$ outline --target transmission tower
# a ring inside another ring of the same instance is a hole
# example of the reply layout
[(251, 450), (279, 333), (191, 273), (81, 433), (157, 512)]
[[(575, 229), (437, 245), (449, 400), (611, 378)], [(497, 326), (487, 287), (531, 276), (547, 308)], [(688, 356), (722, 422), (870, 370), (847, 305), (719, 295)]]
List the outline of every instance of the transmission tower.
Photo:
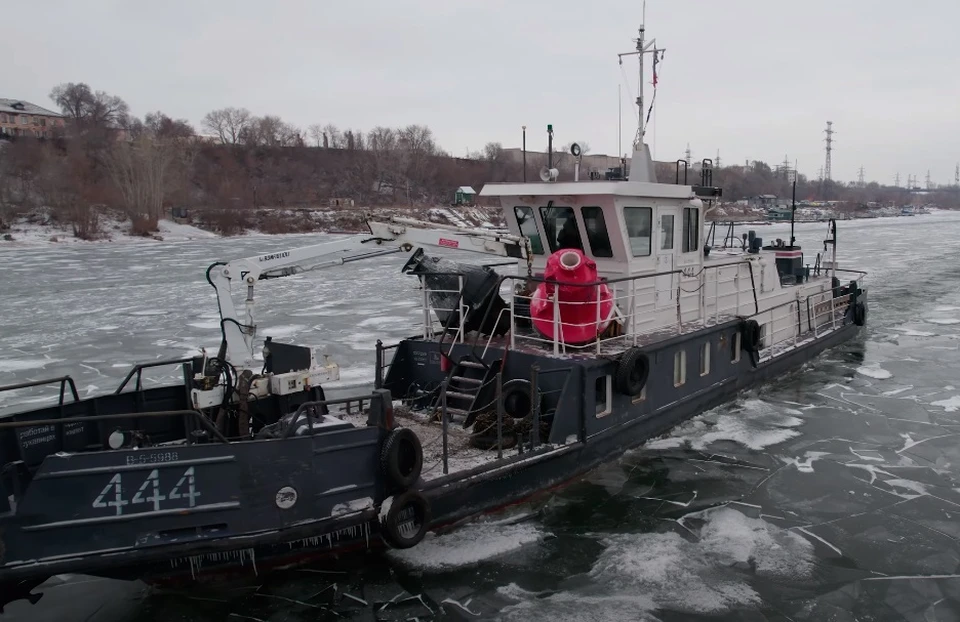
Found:
[(960, 164), (959, 162), (956, 166), (955, 173), (955, 185), (959, 187), (960, 187)]
[(824, 177), (824, 169), (822, 165), (819, 169), (818, 174), (818, 181), (822, 182)]
[(687, 147), (685, 153), (685, 158), (688, 168), (691, 164), (692, 160), (692, 155), (689, 143), (687, 143)]
[(717, 151), (715, 163), (715, 168), (720, 168), (721, 166), (721, 160), (719, 148)]
[(895, 176), (895, 187), (898, 188), (900, 187), (900, 175), (898, 171)]
[(834, 130), (832, 128), (832, 121), (827, 121), (827, 127), (824, 131), (826, 135), (826, 156), (824, 170), (824, 175), (826, 180), (832, 180), (831, 163), (831, 156)]
[(864, 170), (863, 166), (861, 166), (858, 173), (858, 186), (860, 187), (864, 187)]
[(931, 188), (932, 190), (932, 184), (930, 176), (930, 173), (929, 168), (926, 175), (926, 189), (930, 190)]

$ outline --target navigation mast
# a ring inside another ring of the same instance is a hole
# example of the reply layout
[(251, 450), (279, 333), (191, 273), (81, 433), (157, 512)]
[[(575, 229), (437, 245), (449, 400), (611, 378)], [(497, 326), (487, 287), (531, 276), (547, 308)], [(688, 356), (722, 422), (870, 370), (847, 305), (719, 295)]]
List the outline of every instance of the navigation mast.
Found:
[(644, 55), (652, 53), (654, 61), (654, 86), (656, 86), (655, 64), (664, 50), (656, 48), (656, 38), (645, 43), (645, 26), (641, 23), (638, 32), (639, 36), (636, 40), (636, 49), (631, 52), (618, 54), (618, 60), (622, 66), (624, 56), (637, 56), (639, 63), (639, 76), (638, 93), (636, 101), (638, 109), (638, 124), (633, 146), (633, 154), (628, 179), (632, 181), (641, 181), (656, 182), (656, 177), (649, 149), (644, 142), (646, 127), (644, 116)]

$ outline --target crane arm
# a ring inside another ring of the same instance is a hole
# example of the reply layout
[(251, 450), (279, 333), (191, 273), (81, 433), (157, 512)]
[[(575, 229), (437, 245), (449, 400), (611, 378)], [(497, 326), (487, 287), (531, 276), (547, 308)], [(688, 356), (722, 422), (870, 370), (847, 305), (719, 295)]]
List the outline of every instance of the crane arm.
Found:
[[(362, 234), (320, 244), (263, 254), (231, 261), (214, 263), (207, 269), (207, 279), (216, 291), (221, 320), (221, 328), (227, 361), (238, 367), (252, 367), (254, 363), (254, 342), (256, 335), (254, 315), (254, 286), (257, 281), (302, 273), (425, 246), (462, 250), (520, 259), (529, 257), (529, 243), (526, 238), (496, 231), (458, 227), (399, 217), (381, 220), (371, 219), (367, 221), (371, 235)], [(234, 281), (241, 282), (247, 287), (244, 318), (242, 323), (229, 288)], [(328, 258), (340, 252), (340, 256)]]

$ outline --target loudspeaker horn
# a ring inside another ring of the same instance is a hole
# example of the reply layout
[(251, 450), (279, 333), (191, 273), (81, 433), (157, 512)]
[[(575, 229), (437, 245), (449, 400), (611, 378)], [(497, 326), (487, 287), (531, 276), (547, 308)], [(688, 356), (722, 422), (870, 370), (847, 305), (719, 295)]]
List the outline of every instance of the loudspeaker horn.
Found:
[(556, 180), (559, 174), (558, 169), (554, 168), (548, 168), (544, 165), (540, 170), (539, 174), (542, 181), (547, 182)]

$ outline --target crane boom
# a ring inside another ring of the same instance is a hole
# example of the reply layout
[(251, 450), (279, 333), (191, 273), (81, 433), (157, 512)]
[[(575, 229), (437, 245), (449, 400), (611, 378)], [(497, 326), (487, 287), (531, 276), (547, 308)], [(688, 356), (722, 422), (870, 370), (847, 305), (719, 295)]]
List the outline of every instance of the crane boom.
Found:
[[(526, 238), (502, 232), (445, 225), (408, 218), (395, 217), (387, 219), (370, 219), (366, 222), (371, 235), (361, 234), (329, 242), (212, 264), (207, 271), (207, 279), (216, 291), (221, 320), (224, 355), (227, 361), (238, 367), (251, 367), (254, 363), (254, 342), (256, 335), (254, 315), (254, 286), (258, 280), (287, 276), (403, 251), (411, 251), (417, 247), (428, 246), (476, 252), (511, 258), (522, 259), (529, 257), (529, 243)], [(241, 324), (230, 290), (232, 281), (239, 281), (246, 285), (245, 318)], [(337, 257), (327, 258), (339, 253)]]

